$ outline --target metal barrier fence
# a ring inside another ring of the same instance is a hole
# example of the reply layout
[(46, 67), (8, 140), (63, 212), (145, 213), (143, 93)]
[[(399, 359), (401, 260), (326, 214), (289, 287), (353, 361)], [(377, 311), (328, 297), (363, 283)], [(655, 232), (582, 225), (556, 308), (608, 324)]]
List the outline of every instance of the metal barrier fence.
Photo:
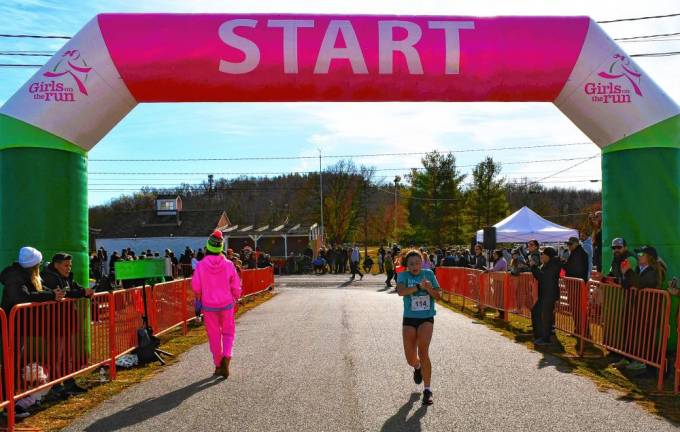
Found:
[[(133, 350), (137, 345), (137, 331), (141, 327), (144, 309), (142, 295), (146, 291), (150, 325), (154, 331), (154, 335), (159, 335), (180, 326), (186, 334), (187, 323), (195, 318), (191, 279), (181, 279), (148, 287), (144, 290), (140, 287), (106, 293), (98, 293), (89, 299), (65, 299), (59, 302), (27, 303), (14, 306), (8, 317), (0, 308), (0, 330), (2, 338), (2, 379), (0, 383), (0, 407), (7, 410), (8, 430), (13, 430), (15, 422), (14, 403), (27, 397), (46, 393), (54, 385), (81, 374), (108, 365), (111, 380), (116, 378), (116, 358)], [(256, 294), (272, 287), (274, 283), (273, 268), (269, 268), (241, 271), (243, 289), (242, 298)]]
[[(667, 367), (667, 349), (671, 300), (669, 292), (655, 289), (625, 289), (620, 286), (592, 281), (586, 284), (582, 279), (561, 278), (559, 282), (559, 296), (555, 303), (555, 328), (579, 339), (578, 352), (583, 355), (585, 341), (658, 369), (657, 388), (662, 391), (664, 375)], [(464, 308), (466, 298), (475, 302), (480, 312), (489, 307), (500, 311), (504, 320), (508, 321), (510, 313), (531, 319), (531, 310), (536, 301), (538, 292), (537, 282), (529, 272), (514, 277), (508, 273), (485, 272), (463, 268), (441, 267), (437, 269), (437, 277), (449, 303), (452, 296), (462, 297)], [(675, 392), (680, 390), (680, 359), (676, 358)], [(461, 278), (467, 278), (468, 284), (464, 288), (460, 282)]]

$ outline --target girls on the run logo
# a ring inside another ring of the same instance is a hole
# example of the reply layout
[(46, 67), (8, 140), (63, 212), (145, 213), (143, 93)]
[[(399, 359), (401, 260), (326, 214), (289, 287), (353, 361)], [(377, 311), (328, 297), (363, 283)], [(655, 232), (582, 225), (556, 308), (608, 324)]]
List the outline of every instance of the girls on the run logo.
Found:
[[(606, 71), (599, 72), (598, 76), (609, 81), (607, 82), (587, 82), (584, 86), (584, 90), (586, 94), (592, 96), (592, 101), (598, 103), (629, 103), (632, 101), (631, 96), (631, 88), (636, 95), (643, 97), (639, 84), (641, 80), (641, 73), (636, 71), (629, 58), (621, 54), (615, 54), (613, 57), (614, 60)], [(623, 85), (618, 83), (623, 81)], [(626, 82), (631, 86), (629, 87)]]
[[(32, 94), (34, 99), (41, 100), (47, 102), (74, 102), (76, 99), (76, 92), (74, 86), (79, 94), (87, 96), (88, 93), (86, 85), (89, 74), (92, 70), (92, 67), (88, 66), (78, 50), (69, 50), (64, 53), (61, 58), (51, 70), (44, 72), (43, 77), (54, 78), (48, 81), (40, 81), (30, 84), (28, 91)], [(65, 78), (68, 82), (63, 82)]]

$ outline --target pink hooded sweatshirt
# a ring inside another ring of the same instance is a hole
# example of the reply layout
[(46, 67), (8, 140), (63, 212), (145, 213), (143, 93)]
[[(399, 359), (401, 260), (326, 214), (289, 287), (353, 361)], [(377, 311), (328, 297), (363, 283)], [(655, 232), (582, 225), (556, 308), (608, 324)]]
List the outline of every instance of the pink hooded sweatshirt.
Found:
[(224, 308), (234, 303), (240, 298), (241, 292), (241, 281), (233, 263), (220, 255), (206, 255), (198, 264), (192, 276), (192, 288), (195, 294), (201, 298), (201, 302), (204, 307), (213, 308)]

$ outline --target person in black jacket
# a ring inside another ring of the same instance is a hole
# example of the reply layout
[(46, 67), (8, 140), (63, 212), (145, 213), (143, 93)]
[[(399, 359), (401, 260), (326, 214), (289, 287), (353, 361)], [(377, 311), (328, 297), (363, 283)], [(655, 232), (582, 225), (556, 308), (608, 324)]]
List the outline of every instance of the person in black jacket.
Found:
[(567, 242), (567, 246), (570, 252), (568, 259), (564, 262), (563, 267), (565, 270), (567, 277), (571, 277), (581, 279), (588, 283), (590, 276), (588, 273), (588, 256), (587, 254), (581, 245), (579, 239), (575, 237), (571, 237)]
[(531, 265), (531, 271), (538, 282), (538, 299), (532, 310), (532, 327), (535, 339), (534, 345), (546, 345), (551, 343), (551, 335), (554, 318), (554, 305), (559, 296), (559, 280), (561, 268), (561, 264), (554, 248), (550, 247), (545, 247), (540, 256), (541, 266)]
[(40, 265), (42, 262), (42, 255), (38, 250), (31, 247), (25, 247), (20, 250), (18, 261), (7, 267), (0, 274), (0, 283), (4, 284), (4, 289), (2, 301), (2, 306), (8, 317), (12, 308), (17, 304), (33, 302), (41, 302), (59, 300), (64, 299), (64, 292), (61, 290), (55, 290), (45, 289), (40, 274)]
[[(19, 252), (18, 261), (7, 267), (0, 274), (0, 282), (4, 287), (2, 302), (2, 306), (8, 318), (13, 307), (23, 303), (57, 301), (64, 299), (64, 292), (60, 290), (50, 290), (44, 286), (40, 274), (40, 266), (42, 262), (42, 253), (33, 247), (22, 247)], [(19, 335), (20, 329), (25, 329), (25, 321), (20, 318), (24, 315), (18, 315), (16, 324), (15, 345), (14, 350), (18, 353), (24, 353), (27, 342), (37, 340), (40, 335), (35, 328), (32, 334)], [(26, 410), (31, 402), (21, 403), (30, 399), (26, 398), (17, 402), (15, 414), (19, 418), (24, 418), (31, 414)], [(17, 383), (20, 379), (19, 370), (17, 368), (15, 379)]]
[(470, 265), (473, 269), (482, 270), (486, 270), (487, 263), (486, 258), (483, 253), (483, 248), (481, 244), (477, 244), (474, 248), (475, 255), (471, 259)]
[[(82, 287), (73, 280), (72, 265), (72, 256), (66, 253), (61, 252), (54, 255), (51, 262), (41, 273), (44, 286), (52, 291), (63, 290), (65, 297), (74, 299), (86, 297), (91, 297), (95, 292), (91, 289)], [(82, 335), (79, 327), (78, 310), (76, 304), (69, 304), (57, 310), (59, 314), (56, 318), (62, 321), (62, 328), (66, 329), (60, 334), (59, 353), (57, 360), (57, 370), (62, 370), (61, 367), (67, 366), (67, 373), (74, 372), (79, 365), (74, 365), (74, 356), (82, 360), (85, 354), (73, 355), (77, 350), (76, 346), (78, 337)], [(63, 385), (59, 384), (52, 387), (51, 392), (61, 398), (85, 393), (86, 390), (78, 386), (73, 378), (64, 381)], [(69, 329), (67, 323), (71, 323)]]

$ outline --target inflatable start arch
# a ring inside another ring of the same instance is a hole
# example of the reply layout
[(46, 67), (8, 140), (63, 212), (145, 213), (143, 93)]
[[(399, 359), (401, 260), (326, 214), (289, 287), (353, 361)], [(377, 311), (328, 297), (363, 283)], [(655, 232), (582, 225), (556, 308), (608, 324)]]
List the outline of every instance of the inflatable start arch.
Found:
[(19, 247), (30, 243), (48, 254), (62, 249), (77, 256), (76, 276), (83, 282), (87, 274), (88, 223), (86, 165), (88, 151), (139, 102), (266, 101), (551, 101), (602, 149), (604, 246), (615, 236), (624, 236), (633, 247), (647, 242), (657, 247), (674, 272), (680, 270), (680, 108), (589, 17), (496, 17), (408, 16), (105, 14), (95, 17), (72, 39), (0, 109), (0, 263), (12, 262)]

